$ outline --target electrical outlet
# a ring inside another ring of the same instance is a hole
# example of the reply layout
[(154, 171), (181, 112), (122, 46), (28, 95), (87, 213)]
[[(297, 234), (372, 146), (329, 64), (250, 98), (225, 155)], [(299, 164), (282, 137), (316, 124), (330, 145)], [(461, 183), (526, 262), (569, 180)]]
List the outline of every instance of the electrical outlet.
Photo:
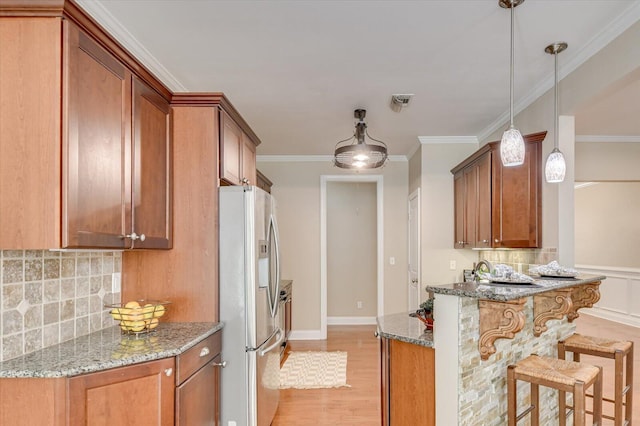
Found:
[(454, 260), (450, 260), (450, 270), (456, 270), (456, 261)]
[(390, 265), (395, 265), (396, 262), (395, 257), (390, 257), (389, 260)]
[(120, 293), (121, 291), (121, 273), (117, 272), (116, 273), (112, 273), (112, 293)]
[(357, 307), (358, 309), (362, 309), (363, 307), (363, 302), (361, 301), (357, 301)]

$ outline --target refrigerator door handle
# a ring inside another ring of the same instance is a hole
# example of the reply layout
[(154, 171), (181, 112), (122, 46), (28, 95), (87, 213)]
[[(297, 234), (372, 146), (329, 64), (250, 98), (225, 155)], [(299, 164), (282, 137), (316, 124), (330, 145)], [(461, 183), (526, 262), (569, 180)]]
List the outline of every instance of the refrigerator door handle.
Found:
[(274, 349), (275, 348), (280, 346), (284, 340), (285, 335), (284, 334), (281, 329), (276, 330), (277, 341), (265, 348), (258, 351), (259, 356), (263, 356)]
[(270, 252), (270, 256), (274, 256), (275, 264), (275, 283), (271, 281), (271, 275), (269, 275), (268, 280), (267, 291), (271, 315), (274, 319), (277, 314), (278, 307), (279, 293), (280, 269), (279, 243), (279, 239), (277, 227), (274, 216), (272, 214), (269, 221), (268, 240), (269, 242), (273, 238), (274, 251)]

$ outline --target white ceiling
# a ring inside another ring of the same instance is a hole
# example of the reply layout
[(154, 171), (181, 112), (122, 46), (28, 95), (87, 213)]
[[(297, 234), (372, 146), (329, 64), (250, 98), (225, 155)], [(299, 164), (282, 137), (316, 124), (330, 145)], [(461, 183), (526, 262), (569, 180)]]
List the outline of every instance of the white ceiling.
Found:
[[(509, 79), (509, 10), (498, 7), (498, 0), (433, 0), (411, 1), (321, 0), (254, 0), (234, 1), (212, 0), (76, 0), (173, 91), (220, 91), (226, 94), (264, 143), (258, 147), (258, 155), (331, 155), (336, 142), (353, 134), (353, 109), (365, 107), (370, 135), (387, 143), (391, 155), (407, 155), (418, 145), (418, 136), (477, 136), (482, 138), (503, 127), (508, 119)], [(515, 109), (520, 110), (553, 85), (553, 56), (544, 53), (544, 47), (554, 41), (568, 41), (569, 49), (561, 55), (561, 78), (640, 18), (640, 0), (528, 0), (515, 9)], [(415, 93), (411, 105), (398, 114), (388, 106), (393, 93)], [(595, 107), (584, 114), (601, 115), (602, 111)], [(584, 126), (590, 134), (600, 129)], [(619, 102), (614, 95), (604, 102)]]

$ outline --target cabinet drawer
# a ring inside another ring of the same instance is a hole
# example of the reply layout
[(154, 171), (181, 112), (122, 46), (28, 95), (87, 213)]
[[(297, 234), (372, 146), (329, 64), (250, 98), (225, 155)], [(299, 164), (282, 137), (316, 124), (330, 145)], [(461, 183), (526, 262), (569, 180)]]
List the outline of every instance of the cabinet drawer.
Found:
[(221, 352), (221, 332), (218, 331), (182, 354), (176, 357), (176, 368), (177, 372), (176, 377), (177, 385), (179, 385), (211, 360)]

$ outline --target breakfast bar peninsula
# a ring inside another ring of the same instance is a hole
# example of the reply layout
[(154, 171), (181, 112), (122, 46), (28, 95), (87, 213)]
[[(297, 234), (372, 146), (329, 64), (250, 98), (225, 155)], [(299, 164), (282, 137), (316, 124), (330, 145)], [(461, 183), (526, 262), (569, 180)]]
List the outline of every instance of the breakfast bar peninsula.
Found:
[[(468, 282), (426, 287), (426, 291), (434, 294), (434, 324), (431, 345), (435, 358), (435, 425), (503, 425), (507, 423), (507, 367), (533, 354), (557, 357), (557, 342), (571, 335), (575, 329), (573, 322), (581, 308), (590, 307), (600, 299), (599, 284), (606, 277), (581, 274), (574, 278), (540, 278), (529, 284), (504, 284)], [(558, 416), (557, 392), (546, 388), (540, 388), (540, 424), (554, 424)], [(388, 338), (395, 338), (392, 333), (385, 334), (385, 316), (378, 319), (379, 333)], [(522, 399), (518, 403), (519, 407), (525, 407), (529, 392), (518, 392)], [(410, 319), (421, 325), (417, 318)]]

